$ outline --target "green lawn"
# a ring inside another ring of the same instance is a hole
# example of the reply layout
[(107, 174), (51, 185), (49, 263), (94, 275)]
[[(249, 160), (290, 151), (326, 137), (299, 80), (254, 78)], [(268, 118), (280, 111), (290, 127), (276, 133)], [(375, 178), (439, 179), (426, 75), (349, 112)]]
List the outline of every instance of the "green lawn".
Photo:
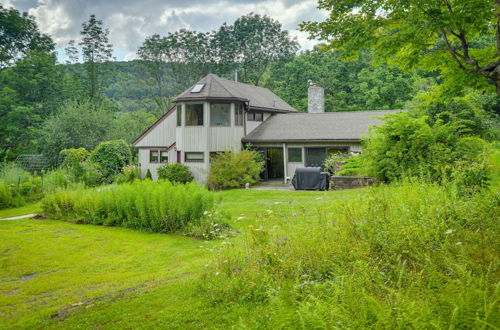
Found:
[(41, 203), (33, 203), (35, 204), (31, 204), (20, 207), (8, 209), (4, 209), (0, 210), (0, 219), (5, 218), (18, 216), (23, 215), (36, 213), (40, 213), (41, 211)]
[[(18, 221), (0, 221), (0, 328), (64, 327), (69, 328), (103, 327), (107, 328), (168, 327), (172, 328), (217, 327), (237, 324), (242, 317), (251, 318), (262, 311), (247, 304), (244, 310), (236, 310), (242, 306), (207, 305), (202, 298), (196, 284), (200, 271), (212, 257), (214, 248), (222, 241), (208, 242), (172, 235), (143, 233), (121, 228), (71, 224), (66, 222), (49, 220), (22, 220)], [(322, 210), (321, 205), (355, 197), (367, 191), (363, 189), (333, 192), (255, 191), (236, 190), (218, 193), (222, 200), (222, 209), (232, 215), (231, 224), (241, 232), (265, 214), (267, 220), (277, 224), (286, 219), (290, 220), (313, 216)], [(0, 211), (0, 218), (34, 212), (40, 207), (36, 204), (17, 209)], [(239, 235), (230, 240), (239, 245), (245, 235)]]

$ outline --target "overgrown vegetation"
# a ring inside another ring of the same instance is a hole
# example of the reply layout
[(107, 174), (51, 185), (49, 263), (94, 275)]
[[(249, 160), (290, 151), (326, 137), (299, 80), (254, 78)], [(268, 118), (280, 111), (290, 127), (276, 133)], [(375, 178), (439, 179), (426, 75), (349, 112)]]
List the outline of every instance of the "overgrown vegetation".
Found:
[(219, 222), (218, 218), (211, 216), (215, 210), (216, 202), (214, 194), (194, 183), (178, 185), (167, 182), (153, 182), (149, 180), (120, 185), (113, 185), (98, 189), (82, 189), (61, 191), (47, 196), (43, 201), (43, 212), (48, 217), (72, 222), (99, 225), (118, 226), (152, 232), (168, 233), (179, 232), (189, 227), (189, 233), (197, 230), (192, 226), (204, 226), (204, 222)]
[(74, 186), (70, 179), (68, 172), (64, 169), (45, 172), (35, 175), (33, 175), (12, 163), (5, 163), (0, 168), (0, 209), (21, 206), (31, 202), (40, 200), (46, 193), (53, 192), (59, 189)]
[(414, 105), (411, 111), (386, 115), (384, 124), (373, 128), (370, 136), (366, 143), (363, 156), (369, 171), (381, 181), (386, 182), (395, 181), (407, 176), (413, 176), (435, 182), (460, 177), (465, 187), (484, 187), (487, 181), (488, 166), (489, 162), (488, 157), (491, 153), (491, 145), (483, 138), (489, 138), (498, 134), (498, 127), (491, 127), (490, 122), (499, 120), (496, 115), (488, 111), (494, 99), (485, 98), (479, 93), (473, 92), (463, 97), (459, 97), (448, 100), (425, 100)]
[(218, 153), (213, 157), (208, 178), (208, 186), (212, 189), (222, 189), (239, 188), (244, 187), (246, 183), (253, 184), (259, 181), (264, 164), (260, 152), (249, 150), (243, 150), (238, 152), (228, 151)]
[(292, 206), (280, 215), (284, 218), (277, 227), (271, 220), (275, 214), (271, 212), (264, 213), (255, 225), (249, 227), (243, 248), (232, 244), (220, 249), (218, 258), (209, 267), (200, 284), (200, 294), (216, 305), (262, 306), (266, 312), (251, 323), (242, 323), (251, 328), (257, 324), (262, 328), (287, 328), (299, 324), (304, 328), (418, 328), (459, 326), (469, 328), (492, 327), (500, 321), (497, 310), (499, 294), (497, 285), (499, 258), (498, 243), (500, 200), (495, 192), (485, 190), (468, 198), (458, 194), (454, 186), (442, 187), (437, 184), (426, 184), (415, 182), (406, 182), (372, 189), (369, 195), (345, 202), (323, 205), (316, 210), (317, 216), (297, 218), (295, 214), (301, 210)]
[(194, 178), (188, 166), (184, 164), (178, 163), (172, 164), (167, 164), (160, 166), (157, 170), (158, 177), (163, 180), (167, 180), (173, 183), (187, 183), (193, 181)]

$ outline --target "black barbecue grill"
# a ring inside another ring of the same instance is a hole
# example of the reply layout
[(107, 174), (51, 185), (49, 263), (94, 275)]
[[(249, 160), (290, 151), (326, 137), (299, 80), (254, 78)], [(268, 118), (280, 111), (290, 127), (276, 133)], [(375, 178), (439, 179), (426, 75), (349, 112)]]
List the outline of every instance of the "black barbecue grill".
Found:
[(329, 173), (325, 172), (321, 172), (321, 167), (306, 167), (304, 168), (297, 168), (295, 172), (294, 176), (292, 180), (292, 184), (296, 190), (329, 190)]

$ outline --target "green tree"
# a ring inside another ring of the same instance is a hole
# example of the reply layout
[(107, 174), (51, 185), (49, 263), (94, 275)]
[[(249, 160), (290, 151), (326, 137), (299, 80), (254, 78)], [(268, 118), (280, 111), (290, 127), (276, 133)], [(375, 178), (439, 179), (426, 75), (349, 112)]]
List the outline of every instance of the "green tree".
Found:
[(0, 70), (12, 65), (19, 60), (23, 58), (32, 51), (39, 51), (45, 53), (52, 53), (54, 49), (54, 44), (51, 38), (47, 35), (40, 32), (35, 21), (33, 16), (31, 16), (26, 13), (21, 13), (15, 9), (6, 9), (0, 5)]
[(325, 111), (342, 111), (388, 109), (400, 109), (414, 95), (416, 82), (420, 77), (416, 72), (404, 73), (396, 67), (390, 67), (385, 64), (373, 64), (371, 52), (362, 52), (358, 58), (354, 61), (347, 62), (342, 59), (343, 51), (324, 52), (317, 48), (307, 51), (295, 57), (292, 61), (274, 66), (267, 78), (262, 80), (263, 85), (271, 89), (291, 105), (300, 111), (307, 111), (307, 92), (310, 80), (325, 89)]
[(251, 13), (237, 19), (231, 26), (224, 24), (214, 36), (215, 43), (218, 49), (216, 53), (221, 64), (229, 68), (233, 67), (238, 70), (239, 78), (241, 81), (258, 85), (262, 77), (268, 68), (274, 63), (292, 59), (298, 50), (299, 46), (296, 40), (291, 38), (287, 30), (283, 30), (279, 22), (265, 15), (263, 16), (257, 14)]
[(149, 127), (155, 122), (157, 118), (153, 114), (143, 111), (139, 111), (135, 112), (128, 112), (116, 113), (117, 118), (113, 121), (113, 127), (110, 133), (110, 138), (115, 139), (123, 139), (128, 143), (132, 143), (136, 139)]
[(109, 30), (104, 28), (102, 20), (97, 20), (95, 15), (93, 13), (87, 22), (83, 22), (81, 34), (82, 39), (79, 45), (83, 48), (81, 50), (85, 67), (87, 74), (88, 94), (91, 99), (99, 98), (103, 90), (103, 84), (104, 80), (102, 76), (102, 65), (99, 64), (112, 60), (112, 46), (108, 40)]
[(113, 181), (115, 176), (121, 172), (123, 168), (130, 163), (131, 157), (131, 153), (129, 145), (124, 140), (113, 140), (109, 141), (101, 142), (92, 152), (89, 158), (90, 162), (96, 163), (103, 178), (104, 182), (109, 183)]
[(92, 150), (102, 141), (107, 139), (113, 126), (113, 111), (109, 110), (109, 105), (102, 102), (96, 103), (87, 99), (82, 99), (78, 100), (68, 100), (60, 107), (58, 111), (46, 120), (38, 131), (39, 136), (37, 140), (39, 149), (46, 155), (55, 160), (60, 151), (64, 149), (77, 148), (83, 147), (88, 150)]
[(327, 41), (326, 49), (341, 49), (346, 51), (346, 55), (354, 56), (364, 49), (375, 49), (376, 54), (383, 59), (393, 59), (403, 67), (412, 68), (417, 67), (436, 68), (453, 73), (457, 71), (467, 73), (470, 82), (480, 75), (495, 84), (497, 93), (500, 97), (500, 2), (490, 0), (407, 0), (403, 1), (383, 0), (325, 0), (319, 2), (319, 8), (329, 11), (329, 16), (324, 22), (303, 22), (301, 29), (310, 33), (311, 37)]
[(8, 154), (8, 159), (13, 159), (20, 153), (31, 151), (34, 131), (59, 105), (65, 97), (64, 76), (62, 71), (56, 65), (56, 57), (53, 51), (53, 44), (49, 37), (40, 33), (32, 17), (12, 9), (6, 10), (0, 7), (0, 72), (0, 102), (1, 106), (0, 119), (0, 157), (4, 158)]

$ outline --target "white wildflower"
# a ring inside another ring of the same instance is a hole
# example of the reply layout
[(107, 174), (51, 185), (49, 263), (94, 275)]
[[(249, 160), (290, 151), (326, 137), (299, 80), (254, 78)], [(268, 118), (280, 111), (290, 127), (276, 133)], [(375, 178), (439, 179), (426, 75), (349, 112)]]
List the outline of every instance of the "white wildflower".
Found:
[(446, 234), (452, 234), (453, 232), (453, 230), (452, 229), (448, 229), (445, 233)]

